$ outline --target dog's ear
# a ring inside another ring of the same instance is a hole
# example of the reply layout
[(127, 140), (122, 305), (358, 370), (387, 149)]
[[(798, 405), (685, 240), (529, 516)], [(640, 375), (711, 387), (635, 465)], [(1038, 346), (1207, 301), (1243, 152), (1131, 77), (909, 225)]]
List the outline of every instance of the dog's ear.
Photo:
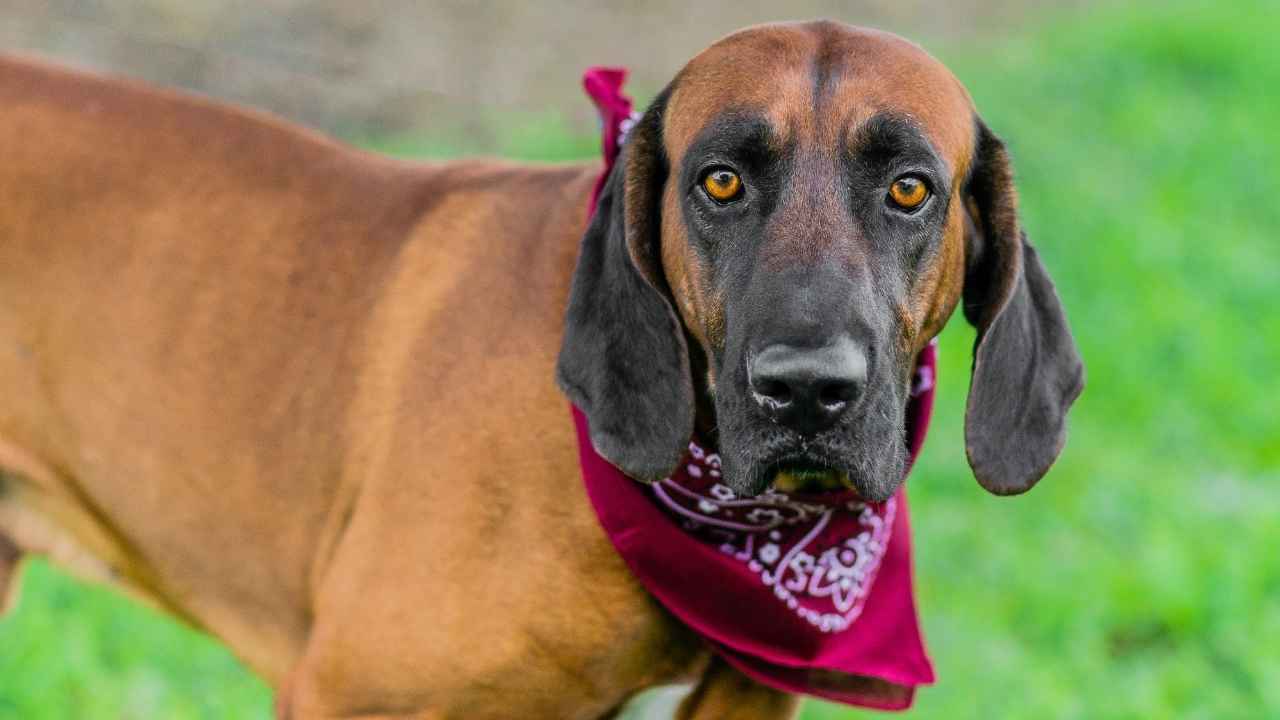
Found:
[(966, 205), (973, 223), (967, 238), (964, 313), (977, 330), (965, 423), (966, 453), (976, 478), (984, 488), (997, 495), (1019, 494), (1031, 488), (1046, 472), (1061, 451), (1067, 436), (1066, 412), (1084, 387), (1083, 365), (1052, 282), (1020, 227), (1011, 164), (1003, 143), (979, 120), (975, 162), (966, 189)]
[(693, 393), (686, 342), (660, 265), (660, 200), (668, 170), (660, 136), (666, 94), (659, 97), (634, 127), (601, 193), (597, 209), (583, 238), (568, 304), (564, 335), (557, 366), (557, 380), (561, 388), (589, 420), (591, 438), (597, 452), (628, 475), (639, 480), (654, 481), (670, 475), (688, 445), (694, 422)]

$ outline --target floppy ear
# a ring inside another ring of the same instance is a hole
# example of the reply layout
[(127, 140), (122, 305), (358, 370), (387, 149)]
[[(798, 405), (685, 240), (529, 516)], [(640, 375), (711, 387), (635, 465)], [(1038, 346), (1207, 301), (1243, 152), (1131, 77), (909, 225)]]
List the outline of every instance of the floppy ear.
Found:
[(592, 442), (599, 454), (633, 478), (653, 482), (671, 474), (687, 446), (694, 426), (693, 392), (684, 332), (673, 307), (659, 259), (660, 199), (667, 171), (661, 136), (661, 119), (666, 94), (657, 99), (633, 129), (602, 191), (595, 214), (583, 238), (568, 305), (564, 336), (557, 366), (557, 381), (564, 392), (588, 418)]
[(976, 162), (967, 187), (967, 203), (975, 228), (968, 238), (964, 300), (965, 315), (977, 329), (971, 384), (965, 418), (966, 453), (976, 478), (985, 489), (1000, 496), (1022, 493), (1032, 487), (1047, 471), (1060, 452), (1067, 438), (1066, 412), (1084, 387), (1083, 365), (1052, 282), (1019, 226), (1016, 196), (1008, 154), (1002, 142), (979, 121)]

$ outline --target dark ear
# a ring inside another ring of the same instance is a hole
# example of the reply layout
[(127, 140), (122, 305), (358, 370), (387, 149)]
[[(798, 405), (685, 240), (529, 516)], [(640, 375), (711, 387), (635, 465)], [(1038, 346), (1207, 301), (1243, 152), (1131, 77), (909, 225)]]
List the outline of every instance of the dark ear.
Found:
[(672, 472), (686, 448), (693, 429), (693, 393), (685, 338), (661, 269), (659, 244), (661, 195), (667, 171), (660, 132), (666, 93), (658, 98), (632, 130), (624, 148), (601, 193), (597, 210), (584, 236), (570, 294), (563, 341), (557, 365), (557, 382), (573, 403), (587, 415), (595, 451), (633, 478), (655, 482)]
[(1031, 488), (1047, 471), (1063, 447), (1067, 436), (1066, 412), (1084, 387), (1083, 365), (1052, 282), (1020, 228), (1010, 162), (1004, 144), (978, 120), (978, 144), (966, 199), (974, 227), (968, 239), (963, 311), (978, 331), (965, 422), (966, 452), (976, 478), (984, 488), (997, 495), (1019, 494)]

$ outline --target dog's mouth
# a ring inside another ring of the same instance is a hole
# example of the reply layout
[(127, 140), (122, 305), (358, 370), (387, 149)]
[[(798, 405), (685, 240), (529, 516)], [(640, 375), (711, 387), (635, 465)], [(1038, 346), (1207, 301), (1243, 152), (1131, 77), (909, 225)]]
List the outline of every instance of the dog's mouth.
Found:
[(765, 418), (746, 392), (734, 392), (742, 387), (734, 384), (729, 391), (716, 394), (716, 442), (720, 450), (724, 483), (742, 497), (753, 497), (768, 491), (807, 497), (816, 502), (885, 502), (897, 489), (903, 479), (906, 449), (903, 415), (905, 407), (898, 404), (896, 393), (886, 391), (869, 398), (857, 409), (823, 431), (807, 434)]
[(822, 495), (844, 493), (856, 489), (847, 471), (809, 458), (796, 457), (785, 459), (772, 465), (769, 485), (776, 490), (787, 494), (814, 495)]

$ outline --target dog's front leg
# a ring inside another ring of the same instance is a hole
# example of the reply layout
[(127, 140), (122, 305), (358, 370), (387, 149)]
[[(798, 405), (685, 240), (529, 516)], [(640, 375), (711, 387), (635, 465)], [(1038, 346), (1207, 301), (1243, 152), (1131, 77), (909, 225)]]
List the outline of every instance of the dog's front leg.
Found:
[(682, 702), (676, 714), (677, 720), (784, 720), (795, 717), (800, 702), (798, 697), (762, 685), (747, 677), (719, 658), (715, 658), (692, 693)]

